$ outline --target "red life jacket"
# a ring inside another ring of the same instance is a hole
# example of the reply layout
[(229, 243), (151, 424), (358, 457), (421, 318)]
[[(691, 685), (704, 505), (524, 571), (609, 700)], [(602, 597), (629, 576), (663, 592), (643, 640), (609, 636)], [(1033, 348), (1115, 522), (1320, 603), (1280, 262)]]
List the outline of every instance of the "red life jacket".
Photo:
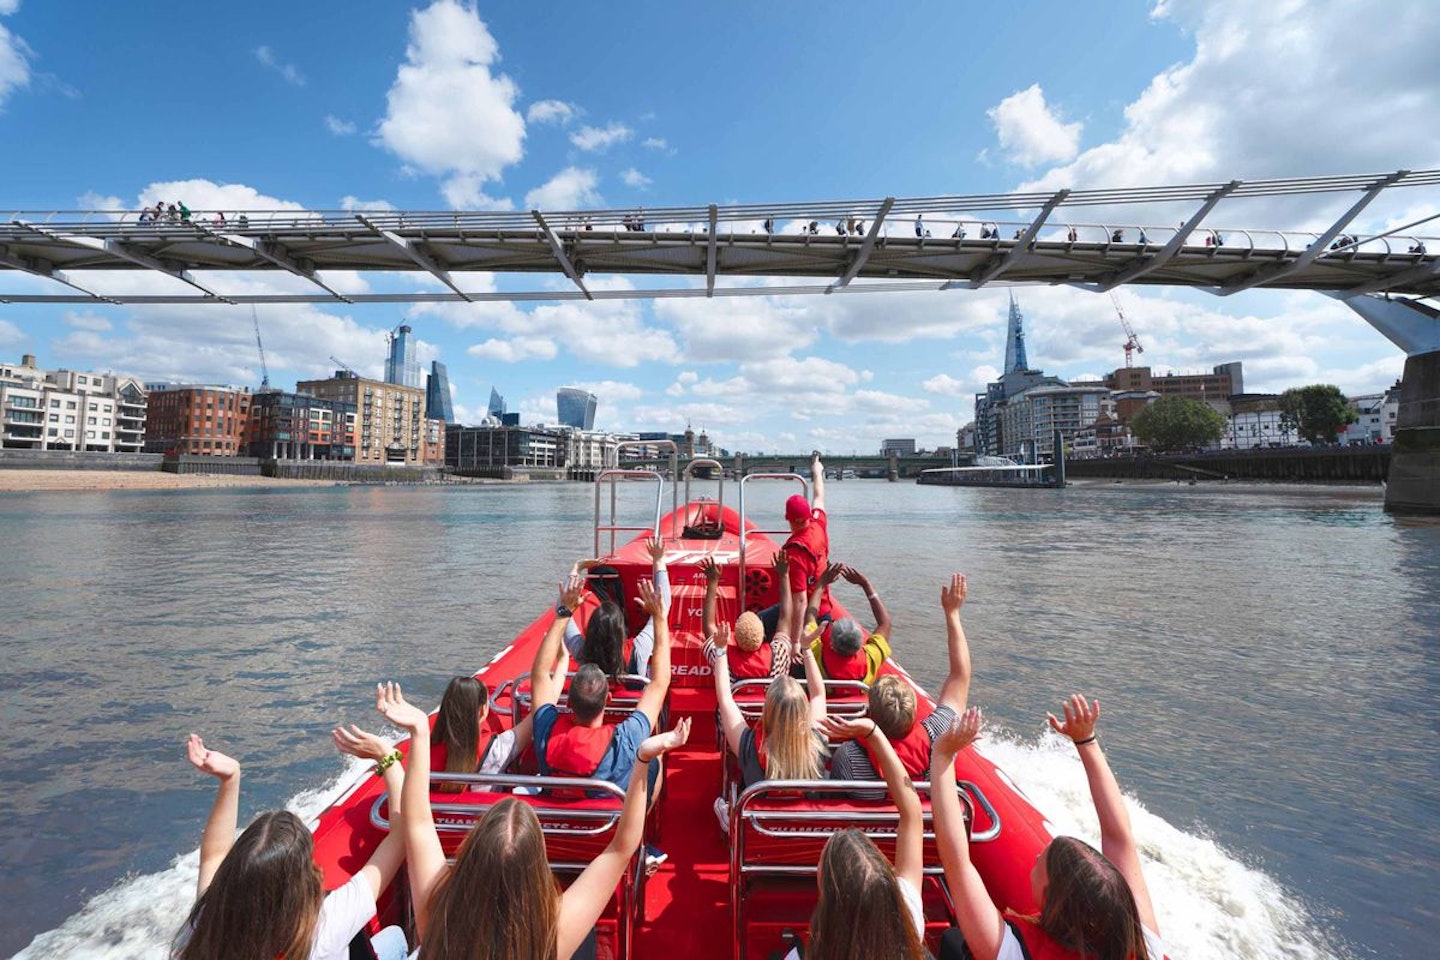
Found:
[[(897, 754), (907, 774), (914, 780), (928, 780), (932, 742), (921, 720), (918, 716), (909, 733), (900, 739), (891, 741), (892, 746)], [(860, 742), (877, 774), (881, 771), (878, 753), (873, 747), (871, 738), (863, 738)]]
[(734, 645), (727, 648), (727, 657), (730, 675), (735, 679), (762, 679), (770, 676), (773, 665), (773, 646), (769, 643), (762, 643), (760, 647), (752, 652), (747, 652)]
[(869, 663), (864, 644), (854, 655), (844, 656), (837, 653), (831, 647), (830, 624), (827, 624), (821, 638), (821, 665), (824, 676), (829, 679), (864, 681), (869, 671)]
[[(817, 520), (812, 510), (811, 518), (805, 527), (791, 535), (785, 543), (783, 549), (795, 548), (812, 558), (814, 564), (812, 577), (806, 584), (804, 589), (807, 596), (814, 586), (815, 581), (825, 570), (828, 565), (828, 534), (824, 525)], [(831, 607), (830, 593), (828, 587), (822, 593), (819, 611), (822, 615), (828, 613)], [(804, 599), (797, 598), (797, 602), (804, 603)]]
[[(1007, 912), (1005, 919), (1021, 944), (1023, 952), (1028, 960), (1086, 960), (1088, 956), (1055, 943), (1033, 918)], [(1153, 957), (1149, 960), (1168, 960), (1167, 957)]]
[(586, 778), (595, 773), (614, 739), (615, 725), (605, 723), (592, 727), (576, 724), (572, 715), (560, 714), (553, 725), (546, 747), (544, 760), (550, 774)]

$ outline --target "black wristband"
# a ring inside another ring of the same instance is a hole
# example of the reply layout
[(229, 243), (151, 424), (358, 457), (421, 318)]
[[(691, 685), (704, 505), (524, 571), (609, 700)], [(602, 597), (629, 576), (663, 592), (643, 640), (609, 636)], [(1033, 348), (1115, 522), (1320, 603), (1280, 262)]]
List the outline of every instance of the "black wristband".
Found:
[(568, 618), (573, 615), (573, 611), (562, 603), (557, 601), (554, 608), (554, 611), (557, 618)]
[(1093, 734), (1086, 739), (1073, 741), (1076, 747), (1096, 742), (1097, 736)]

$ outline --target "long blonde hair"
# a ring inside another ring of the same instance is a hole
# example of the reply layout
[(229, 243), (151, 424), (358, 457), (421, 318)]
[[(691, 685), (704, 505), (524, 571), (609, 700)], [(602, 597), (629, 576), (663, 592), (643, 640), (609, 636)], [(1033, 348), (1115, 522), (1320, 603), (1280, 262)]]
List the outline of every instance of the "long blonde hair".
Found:
[(556, 960), (560, 894), (547, 861), (544, 838), (539, 822), (531, 806), (509, 797), (494, 805), (473, 827), (457, 853), (455, 863), (430, 896), (430, 925), (421, 948), (425, 960)]
[(812, 732), (810, 704), (804, 688), (790, 676), (782, 676), (773, 680), (768, 688), (761, 718), (764, 740), (766, 778), (771, 780), (818, 779), (822, 776), (822, 760), (819, 746)]

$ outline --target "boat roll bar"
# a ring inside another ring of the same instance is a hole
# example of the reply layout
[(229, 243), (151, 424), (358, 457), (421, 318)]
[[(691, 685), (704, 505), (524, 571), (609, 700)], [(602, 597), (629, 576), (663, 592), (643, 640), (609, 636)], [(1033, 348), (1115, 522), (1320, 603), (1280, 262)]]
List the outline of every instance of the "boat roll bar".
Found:
[[(602, 557), (601, 544), (603, 531), (610, 533), (610, 549), (605, 553), (613, 553), (615, 549), (615, 533), (620, 532), (649, 532), (652, 537), (660, 536), (660, 522), (665, 482), (664, 477), (656, 470), (618, 468), (621, 452), (627, 448), (654, 449), (663, 452), (668, 450), (671, 477), (678, 473), (678, 447), (670, 440), (650, 441), (623, 441), (616, 446), (616, 467), (601, 471), (596, 478), (595, 495), (594, 554)], [(615, 523), (617, 512), (617, 485), (622, 480), (641, 480), (656, 483), (656, 497), (652, 522), (647, 526), (623, 525)], [(608, 483), (610, 492), (608, 523), (602, 523), (602, 489)], [(678, 487), (672, 487), (672, 511), (678, 510)]]
[[(533, 790), (554, 789), (580, 790), (590, 794), (603, 794), (600, 798), (617, 800), (622, 807), (591, 808), (564, 806), (547, 811), (542, 807), (537, 813), (549, 813), (563, 822), (551, 822), (542, 816), (542, 832), (552, 835), (585, 837), (602, 835), (617, 824), (622, 813), (625, 791), (610, 781), (591, 778), (498, 774), (469, 774), (431, 771), (431, 785), (452, 783), (473, 786), (503, 788), (505, 792), (495, 792), (492, 799), (497, 802), (509, 796), (511, 788), (522, 787)], [(436, 831), (450, 833), (467, 833), (491, 804), (438, 802), (431, 796)], [(383, 810), (389, 795), (381, 793), (371, 806), (370, 823), (378, 829), (388, 831), (392, 825)], [(551, 864), (556, 869), (584, 868), (585, 864)], [(568, 821), (594, 821), (594, 826), (582, 826)], [(464, 818), (462, 823), (453, 818)]]
[(684, 493), (683, 502), (688, 505), (693, 502), (691, 495), (691, 482), (697, 467), (709, 468), (714, 470), (718, 486), (716, 498), (718, 505), (717, 522), (723, 513), (724, 503), (724, 467), (718, 460), (711, 458), (695, 458), (688, 463), (684, 471)]
[[(824, 679), (823, 684), (827, 700), (827, 714), (848, 717), (862, 717), (868, 714), (868, 698), (869, 684), (856, 680)], [(746, 678), (733, 682), (732, 693), (736, 698), (736, 706), (748, 722), (758, 719), (763, 708), (763, 701), (741, 701), (739, 696), (757, 691), (764, 693), (772, 682), (772, 678)], [(830, 699), (838, 695), (838, 699)]]
[(763, 535), (782, 534), (788, 538), (791, 532), (789, 528), (747, 530), (746, 517), (746, 484), (755, 481), (792, 481), (798, 483), (808, 503), (810, 499), (808, 481), (797, 473), (757, 473), (742, 476), (739, 481), (739, 582), (742, 586), (746, 583), (747, 539), (750, 533)]

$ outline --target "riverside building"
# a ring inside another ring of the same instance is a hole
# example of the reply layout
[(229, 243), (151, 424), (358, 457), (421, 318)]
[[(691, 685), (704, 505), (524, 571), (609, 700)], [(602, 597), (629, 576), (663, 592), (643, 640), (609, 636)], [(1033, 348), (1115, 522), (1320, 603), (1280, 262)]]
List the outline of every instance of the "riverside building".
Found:
[(324, 380), (300, 381), (296, 392), (351, 405), (356, 413), (356, 427), (354, 436), (355, 462), (365, 464), (441, 465), (444, 461), (445, 428), (443, 422), (426, 417), (424, 389), (364, 378), (350, 370), (337, 370), (334, 377)]
[(147, 393), (139, 379), (123, 375), (38, 368), (35, 355), (25, 354), (18, 364), (0, 362), (0, 445), (14, 449), (55, 450), (125, 453), (142, 451), (147, 405)]
[(208, 384), (148, 383), (149, 401), (145, 424), (144, 452), (177, 456), (182, 455), (245, 456), (248, 435), (251, 397), (250, 388)]
[(351, 460), (355, 459), (356, 407), (347, 401), (324, 399), (306, 394), (274, 390), (254, 394), (251, 404), (251, 421), (248, 439), (248, 456), (264, 459), (307, 460)]

